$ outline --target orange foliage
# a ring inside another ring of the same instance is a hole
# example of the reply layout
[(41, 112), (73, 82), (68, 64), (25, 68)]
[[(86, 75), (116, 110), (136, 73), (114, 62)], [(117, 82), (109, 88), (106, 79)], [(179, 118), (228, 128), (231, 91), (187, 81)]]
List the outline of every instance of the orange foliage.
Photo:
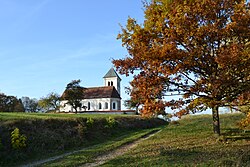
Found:
[[(245, 96), (249, 97), (250, 83), (250, 5), (243, 0), (194, 0), (190, 1), (184, 0), (152, 0), (152, 2), (145, 5), (145, 19), (142, 25), (138, 24), (135, 19), (129, 18), (126, 27), (122, 27), (122, 31), (117, 37), (122, 41), (122, 45), (126, 47), (129, 55), (123, 59), (113, 60), (113, 62), (121, 74), (129, 75), (134, 73), (134, 80), (130, 83), (135, 91), (131, 93), (132, 99), (140, 99), (140, 104), (144, 105), (142, 112), (144, 116), (153, 115), (163, 110), (167, 107), (174, 109), (179, 108), (178, 116), (192, 112), (196, 112), (204, 110), (208, 108), (214, 108), (234, 103), (235, 105), (240, 103)], [(165, 92), (171, 90), (184, 95), (182, 100), (163, 101)], [(245, 101), (249, 102), (249, 98)]]

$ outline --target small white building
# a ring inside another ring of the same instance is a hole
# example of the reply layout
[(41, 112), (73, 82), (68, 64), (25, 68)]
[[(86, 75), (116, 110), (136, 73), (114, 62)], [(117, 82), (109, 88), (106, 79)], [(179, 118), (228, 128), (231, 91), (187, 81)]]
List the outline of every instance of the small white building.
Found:
[[(120, 111), (121, 109), (121, 104), (120, 87), (121, 79), (112, 67), (106, 74), (103, 78), (104, 78), (104, 86), (100, 87), (98, 87), (84, 88), (83, 94), (84, 93), (83, 97), (84, 97), (81, 102), (83, 107), (78, 109), (78, 111)], [(74, 110), (72, 106), (68, 104), (67, 105), (67, 100), (63, 100), (62, 102), (61, 100), (61, 105), (60, 112), (73, 112)]]

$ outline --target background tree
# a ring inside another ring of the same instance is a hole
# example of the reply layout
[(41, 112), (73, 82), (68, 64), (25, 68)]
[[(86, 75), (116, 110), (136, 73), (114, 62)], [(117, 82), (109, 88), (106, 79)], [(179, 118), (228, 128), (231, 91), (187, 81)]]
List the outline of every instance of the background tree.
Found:
[(78, 109), (83, 107), (81, 102), (84, 97), (84, 88), (79, 85), (81, 81), (82, 80), (72, 80), (68, 85), (67, 83), (66, 89), (62, 97), (64, 100), (68, 100), (67, 101), (66, 105), (67, 104), (71, 105), (77, 114)]
[(24, 107), (20, 99), (16, 99), (18, 98), (14, 96), (8, 96), (2, 93), (0, 93), (0, 111), (5, 112), (24, 112)]
[(135, 96), (133, 96), (133, 94), (137, 94), (136, 93), (137, 88), (134, 87), (130, 88), (132, 87), (127, 87), (126, 86), (125, 91), (128, 95), (132, 95), (132, 97), (134, 97), (124, 101), (124, 106), (130, 109), (134, 109), (136, 110), (136, 114), (139, 114), (139, 108), (142, 104), (141, 105), (141, 100), (138, 96), (138, 99), (136, 99)]
[(22, 97), (21, 100), (23, 104), (25, 111), (26, 112), (37, 112), (41, 111), (41, 109), (38, 104), (38, 100), (34, 98), (32, 99), (28, 97)]
[(25, 112), (24, 106), (23, 105), (21, 99), (17, 99), (16, 103), (14, 107), (14, 111), (17, 112)]
[(57, 111), (59, 109), (60, 103), (60, 95), (54, 92), (49, 93), (46, 97), (41, 98), (38, 102), (38, 105), (44, 110), (46, 111), (44, 112), (51, 111)]
[(124, 106), (128, 108), (129, 109), (135, 109), (136, 110), (136, 114), (139, 114), (138, 110), (140, 105), (137, 101), (130, 99), (124, 101)]
[[(112, 61), (120, 72), (127, 75), (131, 73), (135, 75), (131, 85), (137, 88), (137, 94), (131, 94), (132, 99), (139, 99), (144, 106), (141, 112), (145, 115), (152, 115), (163, 110), (167, 107), (177, 110), (176, 115), (180, 117), (184, 114), (199, 112), (211, 108), (213, 119), (213, 129), (215, 134), (220, 134), (219, 113), (218, 111), (219, 107), (240, 103), (243, 103), (246, 96), (249, 97), (250, 83), (250, 20), (249, 3), (244, 0), (194, 0), (190, 1), (184, 0), (152, 0), (152, 3), (145, 3), (145, 19), (142, 25), (138, 24), (135, 19), (129, 18), (126, 27), (122, 27), (122, 32), (118, 36), (122, 43), (127, 49), (129, 54), (126, 58)], [(177, 100), (162, 101), (159, 95), (164, 98), (164, 91), (171, 91), (176, 92), (184, 97)]]
[(7, 100), (7, 96), (5, 94), (1, 93), (0, 94), (0, 110), (1, 112), (5, 112), (9, 110), (5, 109), (8, 108), (6, 106)]

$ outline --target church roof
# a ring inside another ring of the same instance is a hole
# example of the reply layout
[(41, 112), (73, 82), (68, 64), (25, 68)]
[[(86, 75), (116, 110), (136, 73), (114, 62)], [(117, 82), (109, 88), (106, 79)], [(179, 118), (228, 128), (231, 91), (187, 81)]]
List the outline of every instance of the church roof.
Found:
[(122, 99), (121, 98), (119, 94), (115, 88), (114, 86), (105, 86), (103, 87), (99, 87), (87, 88), (84, 93), (84, 98), (87, 99), (104, 98), (118, 98)]
[[(114, 86), (103, 86), (105, 87), (100, 87), (84, 88), (82, 89), (83, 93), (83, 99), (89, 99), (106, 98), (117, 98), (121, 99), (120, 95), (119, 94), (115, 88)], [(62, 98), (66, 96), (65, 95), (67, 91), (68, 90), (65, 90), (62, 96)]]
[(121, 80), (121, 79), (114, 69), (112, 67), (106, 74), (103, 78), (117, 77), (118, 78)]

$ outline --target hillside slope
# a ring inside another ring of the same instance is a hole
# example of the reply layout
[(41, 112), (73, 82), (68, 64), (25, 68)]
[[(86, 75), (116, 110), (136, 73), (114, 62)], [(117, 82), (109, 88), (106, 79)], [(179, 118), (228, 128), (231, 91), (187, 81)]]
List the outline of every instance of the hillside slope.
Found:
[[(5, 114), (1, 113), (0, 124), (0, 136), (1, 140), (0, 147), (0, 166), (14, 166), (55, 155), (72, 150), (82, 148), (112, 140), (117, 137), (130, 134), (143, 129), (151, 128), (166, 124), (164, 121), (157, 119), (143, 119), (137, 116), (111, 116), (105, 115), (101, 116), (80, 114), (74, 115), (66, 115), (32, 114), (22, 114), (16, 113)], [(11, 142), (11, 134), (15, 128), (19, 129), (21, 135), (25, 135), (28, 139), (25, 141), (26, 147), (18, 149), (13, 148)]]
[[(221, 115), (221, 129), (224, 136), (219, 139), (214, 136), (212, 130), (212, 120), (211, 115), (188, 116), (178, 122), (174, 122), (164, 128), (161, 132), (140, 144), (135, 148), (124, 155), (108, 162), (102, 166), (125, 166), (123, 167), (132, 166), (178, 166), (248, 166), (250, 163), (250, 141), (245, 139), (239, 140), (234, 140), (234, 136), (242, 135), (242, 131), (238, 129), (237, 123), (243, 116), (239, 114), (229, 114), (225, 115)], [(224, 137), (228, 135), (228, 140), (223, 140)], [(233, 138), (230, 140), (230, 136)], [(246, 135), (250, 134), (243, 134)]]

